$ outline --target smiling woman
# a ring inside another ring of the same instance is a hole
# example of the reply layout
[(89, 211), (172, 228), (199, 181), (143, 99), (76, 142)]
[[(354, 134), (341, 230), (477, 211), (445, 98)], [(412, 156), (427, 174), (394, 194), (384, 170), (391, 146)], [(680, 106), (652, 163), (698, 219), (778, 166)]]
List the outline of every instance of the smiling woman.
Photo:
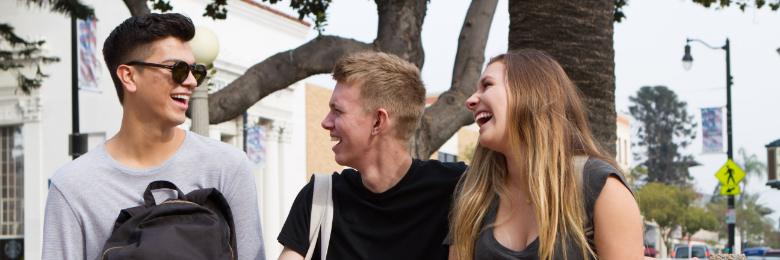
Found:
[(585, 108), (581, 102), (578, 91), (558, 63), (545, 53), (534, 50), (522, 50), (515, 53), (505, 54), (492, 58), (478, 83), (477, 90), (466, 102), (480, 128), (480, 137), (471, 165), (461, 179), (451, 215), (450, 235), (444, 243), (450, 245), (450, 259), (595, 259), (643, 259), (642, 229), (638, 207), (614, 159), (603, 153), (593, 139), (588, 128)]

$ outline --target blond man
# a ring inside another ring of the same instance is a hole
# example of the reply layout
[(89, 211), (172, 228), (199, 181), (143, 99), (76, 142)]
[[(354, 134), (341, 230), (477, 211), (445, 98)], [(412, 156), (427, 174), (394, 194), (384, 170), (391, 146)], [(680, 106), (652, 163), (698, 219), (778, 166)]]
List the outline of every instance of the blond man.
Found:
[[(424, 110), (425, 89), (416, 66), (394, 55), (376, 52), (363, 52), (343, 57), (334, 68), (333, 77), (337, 82), (329, 103), (330, 111), (321, 126), (330, 132), (331, 139), (337, 143), (332, 148), (337, 163), (351, 168), (334, 174), (332, 187), (334, 205), (333, 224), (326, 259), (447, 259), (447, 251), (440, 245), (447, 233), (447, 216), (454, 187), (467, 166), (462, 163), (443, 163), (435, 160), (423, 161), (410, 157), (408, 142), (419, 123)], [(279, 259), (303, 259), (309, 247), (309, 225), (314, 179), (299, 192), (278, 238), (284, 249)], [(320, 259), (319, 239), (312, 259)]]

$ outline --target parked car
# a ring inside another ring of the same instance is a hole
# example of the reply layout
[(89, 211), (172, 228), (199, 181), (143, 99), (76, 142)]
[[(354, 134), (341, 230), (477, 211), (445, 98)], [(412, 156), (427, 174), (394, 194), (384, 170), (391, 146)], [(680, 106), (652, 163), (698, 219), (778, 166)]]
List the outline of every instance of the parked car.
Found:
[(764, 255), (764, 259), (768, 260), (773, 259), (773, 260), (775, 259), (780, 260), (780, 249), (776, 249), (767, 251), (766, 252)]
[(692, 245), (684, 245), (675, 247), (675, 249), (672, 253), (672, 258), (677, 259), (688, 259), (693, 257), (697, 257), (702, 260), (709, 259), (709, 256), (716, 253), (715, 249), (707, 245)]
[(780, 258), (780, 249), (774, 249), (772, 250), (767, 251), (764, 254), (765, 257), (769, 256), (772, 257), (776, 257)]
[(744, 254), (747, 256), (764, 256), (764, 254), (768, 251), (772, 249), (768, 247), (758, 247), (756, 248), (748, 248), (743, 250), (743, 254)]
[(762, 248), (751, 248), (743, 250), (743, 252), (747, 257), (748, 260), (780, 260), (780, 250), (773, 250), (767, 247)]

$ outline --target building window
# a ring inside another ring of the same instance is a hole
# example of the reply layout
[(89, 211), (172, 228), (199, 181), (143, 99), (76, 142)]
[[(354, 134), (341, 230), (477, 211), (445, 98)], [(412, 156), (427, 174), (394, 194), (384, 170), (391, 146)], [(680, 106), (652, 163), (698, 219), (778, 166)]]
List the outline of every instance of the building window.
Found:
[(24, 188), (24, 155), (22, 131), (22, 126), (10, 126), (8, 127), (0, 127), (0, 156), (2, 156), (1, 164), (0, 185), (1, 189), (0, 204), (0, 238), (9, 238), (22, 236), (24, 233), (23, 222)]
[(438, 155), (438, 160), (442, 162), (457, 162), (457, 156), (455, 155), (439, 152)]
[(624, 162), (625, 164), (629, 164), (629, 159), (628, 159), (631, 154), (631, 148), (629, 144), (628, 145), (627, 140), (623, 140), (624, 144)]

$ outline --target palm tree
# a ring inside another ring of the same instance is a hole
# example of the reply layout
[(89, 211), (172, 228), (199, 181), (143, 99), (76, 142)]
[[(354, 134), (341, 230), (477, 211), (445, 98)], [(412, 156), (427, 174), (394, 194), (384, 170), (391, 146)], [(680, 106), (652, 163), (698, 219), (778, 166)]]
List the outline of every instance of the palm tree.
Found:
[(740, 148), (738, 152), (742, 159), (740, 163), (736, 162), (739, 167), (744, 171), (746, 175), (743, 181), (746, 186), (749, 179), (754, 176), (762, 178), (767, 170), (766, 164), (758, 160), (757, 154), (752, 154), (748, 156), (744, 148)]
[(594, 137), (609, 154), (615, 155), (616, 131), (616, 117), (614, 96), (615, 86), (613, 36), (614, 13), (616, 6), (616, 0), (567, 1), (528, 0), (523, 1), (509, 0), (510, 27), (508, 51), (529, 48), (545, 51), (558, 61), (574, 83), (583, 92), (583, 101), (589, 110), (589, 127)]

